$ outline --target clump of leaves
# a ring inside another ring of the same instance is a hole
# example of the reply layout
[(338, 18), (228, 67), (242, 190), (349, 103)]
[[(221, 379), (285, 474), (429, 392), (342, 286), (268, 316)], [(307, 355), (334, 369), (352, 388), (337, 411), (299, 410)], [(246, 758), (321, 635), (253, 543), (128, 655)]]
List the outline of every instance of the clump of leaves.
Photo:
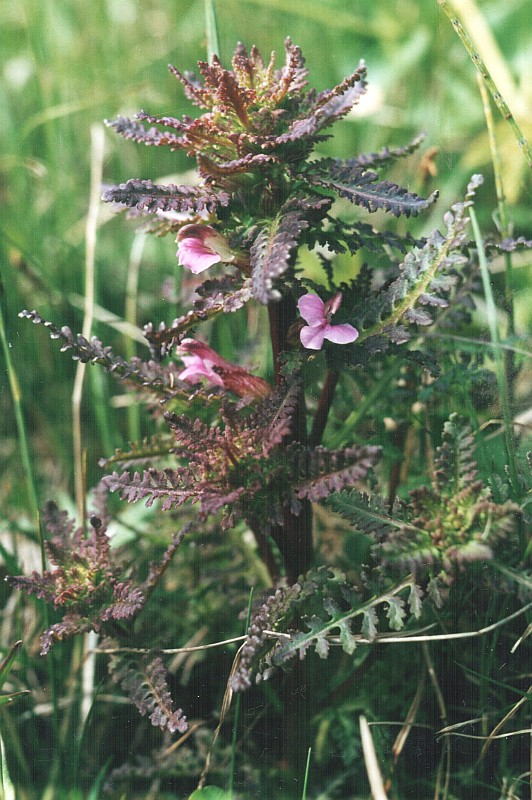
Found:
[(494, 501), (490, 488), (479, 478), (474, 454), (475, 442), (470, 425), (453, 413), (444, 426), (441, 446), (437, 448), (432, 485), (412, 490), (406, 503), (397, 502), (391, 513), (378, 494), (370, 495), (355, 491), (341, 492), (330, 499), (331, 506), (351, 522), (355, 530), (370, 537), (374, 542), (373, 557), (383, 568), (398, 572), (411, 571), (419, 577), (440, 575), (447, 583), (452, 580), (455, 572), (471, 561), (491, 561), (498, 543), (502, 541), (507, 552), (520, 510), (519, 506), (510, 500), (500, 503)]
[[(162, 232), (176, 232), (188, 224), (211, 224), (221, 228), (235, 254), (233, 261), (246, 275), (251, 275), (251, 293), (262, 304), (281, 297), (283, 290), (278, 280), (292, 270), (297, 246), (325, 237), (333, 250), (352, 249), (357, 230), (343, 231), (330, 226), (329, 213), (334, 197), (342, 197), (371, 212), (382, 209), (396, 216), (417, 215), (436, 200), (436, 193), (427, 200), (390, 182), (378, 180), (375, 168), (413, 152), (421, 142), (420, 137), (410, 146), (344, 161), (328, 159), (307, 160), (317, 144), (330, 136), (323, 131), (347, 114), (366, 92), (366, 68), (363, 62), (340, 85), (320, 93), (306, 89), (308, 72), (301, 51), (288, 39), (285, 44), (287, 62), (277, 70), (273, 53), (267, 65), (255, 47), (249, 53), (241, 43), (233, 54), (232, 69), (225, 69), (215, 55), (212, 64), (198, 63), (202, 79), (170, 69), (181, 82), (190, 101), (206, 111), (199, 119), (160, 117), (140, 112), (133, 121), (122, 117), (108, 124), (126, 138), (145, 144), (179, 149), (196, 158), (202, 186), (156, 186), (149, 181), (134, 180), (106, 190), (103, 199), (149, 214), (179, 211), (189, 217), (165, 223)], [(158, 127), (144, 128), (142, 122), (171, 129), (172, 133), (160, 131)]]
[(12, 586), (44, 600), (63, 612), (62, 621), (53, 624), (43, 633), (41, 641), (41, 654), (47, 654), (54, 642), (88, 631), (111, 635), (120, 630), (120, 623), (132, 621), (143, 607), (184, 535), (184, 530), (173, 539), (160, 564), (153, 564), (146, 579), (136, 582), (125, 575), (125, 569), (116, 551), (112, 548), (107, 532), (108, 518), (103, 506), (98, 510), (102, 513), (90, 516), (88, 533), (52, 502), (48, 502), (43, 515), (43, 525), (50, 536), (45, 542), (46, 553), (54, 569), (45, 570), (42, 574), (35, 571), (30, 576), (8, 576), (6, 580)]
[[(355, 587), (340, 570), (320, 567), (310, 571), (294, 585), (280, 588), (258, 609), (252, 617), (237, 669), (232, 679), (233, 689), (238, 690), (249, 688), (254, 674), (256, 681), (267, 680), (276, 668), (284, 667), (288, 661), (297, 656), (302, 660), (311, 648), (323, 659), (327, 658), (331, 644), (340, 646), (348, 655), (352, 655), (361, 639), (366, 644), (375, 640), (379, 623), (378, 609), (384, 609), (388, 627), (396, 631), (401, 630), (409, 616), (420, 618), (422, 592), (411, 578), (394, 585), (390, 584), (378, 594), (372, 596), (368, 588)], [(359, 630), (355, 632), (352, 625), (359, 621)]]

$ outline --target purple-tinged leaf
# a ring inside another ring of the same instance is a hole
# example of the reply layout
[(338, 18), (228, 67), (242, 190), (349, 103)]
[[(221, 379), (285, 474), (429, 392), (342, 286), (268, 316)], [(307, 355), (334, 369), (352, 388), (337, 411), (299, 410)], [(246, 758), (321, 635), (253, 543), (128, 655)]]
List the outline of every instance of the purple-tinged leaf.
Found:
[(250, 256), (252, 271), (252, 292), (255, 298), (264, 305), (273, 300), (278, 300), (281, 296), (279, 291), (273, 288), (274, 281), (283, 275), (289, 267), (291, 255), (297, 246), (300, 235), (309, 225), (302, 212), (296, 210), (284, 215), (279, 215), (266, 227), (262, 228), (251, 247)]
[(379, 181), (376, 172), (367, 171), (362, 167), (339, 161), (331, 163), (328, 159), (324, 164), (317, 162), (305, 171), (305, 179), (314, 186), (319, 186), (336, 194), (372, 212), (383, 210), (390, 213), (396, 217), (403, 215), (408, 217), (417, 215), (422, 211), (427, 209), (438, 198), (438, 193), (434, 192), (428, 199), (422, 197), (387, 180)]
[(377, 461), (381, 452), (379, 447), (371, 446), (355, 446), (336, 451), (330, 451), (323, 447), (316, 447), (312, 451), (295, 446), (288, 455), (294, 462), (295, 474), (300, 476), (294, 489), (297, 499), (308, 499), (312, 502), (317, 502), (349, 486), (364, 478)]
[(381, 167), (394, 161), (400, 158), (407, 157), (417, 150), (426, 137), (425, 133), (421, 133), (411, 141), (408, 145), (400, 147), (392, 148), (385, 147), (377, 153), (362, 154), (357, 157), (352, 159), (348, 159), (343, 162), (344, 166), (352, 168), (360, 167), (367, 169), (370, 167)]
[(131, 581), (126, 581), (115, 585), (113, 591), (113, 600), (112, 604), (100, 612), (100, 617), (104, 622), (111, 619), (116, 620), (127, 619), (133, 617), (143, 607), (145, 600), (142, 592), (138, 587), (134, 587)]
[[(105, 120), (106, 125), (113, 128), (123, 137), (138, 143), (155, 146), (169, 146), (172, 150), (183, 149), (186, 145), (181, 137), (168, 132), (162, 132), (154, 127), (147, 129), (139, 122), (125, 117), (119, 116), (116, 120)], [(186, 125), (180, 123), (176, 120), (173, 120), (173, 127), (179, 130), (186, 130)], [(148, 118), (140, 113), (139, 118)]]
[(171, 184), (164, 186), (155, 184), (149, 180), (130, 179), (126, 183), (106, 189), (102, 196), (103, 202), (112, 202), (142, 211), (152, 213), (160, 211), (174, 211), (182, 213), (199, 213), (205, 211), (214, 213), (218, 206), (226, 206), (229, 202), (229, 195), (224, 192), (213, 192), (201, 187), (191, 186), (178, 186)]
[(262, 305), (279, 298), (281, 293), (273, 287), (274, 281), (285, 273), (291, 264), (293, 252), (298, 245), (301, 233), (309, 227), (309, 220), (316, 221), (324, 217), (330, 206), (330, 200), (316, 197), (306, 198), (295, 198), (287, 203), (269, 225), (260, 230), (250, 249), (250, 257), (252, 272), (252, 294)]
[(167, 673), (161, 658), (157, 657), (150, 662), (144, 660), (139, 664), (131, 660), (114, 656), (110, 661), (109, 668), (113, 682), (118, 683), (127, 694), (142, 716), (148, 716), (153, 726), (166, 729), (171, 733), (178, 731), (183, 734), (187, 729), (188, 725), (181, 709), (176, 710), (170, 693), (167, 681)]

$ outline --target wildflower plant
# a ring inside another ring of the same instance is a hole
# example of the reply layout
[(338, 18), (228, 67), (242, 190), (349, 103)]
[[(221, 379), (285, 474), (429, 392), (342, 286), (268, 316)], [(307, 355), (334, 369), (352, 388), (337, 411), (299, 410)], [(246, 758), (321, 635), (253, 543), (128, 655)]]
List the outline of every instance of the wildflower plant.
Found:
[[(474, 561), (490, 562), (504, 541), (515, 554), (519, 506), (507, 497), (500, 499), (476, 477), (471, 432), (455, 417), (446, 423), (432, 487), (418, 487), (402, 501), (377, 489), (382, 449), (371, 441), (344, 441), (341, 415), (332, 410), (336, 391), (348, 377), (382, 375), (388, 363), (405, 362), (409, 374), (435, 379), (439, 372), (438, 353), (425, 333), (468, 317), (475, 262), (474, 249), (467, 232), (468, 211), (482, 177), (473, 175), (464, 199), (443, 214), (443, 227), (421, 238), (386, 229), (386, 217), (416, 217), (436, 203), (437, 192), (425, 198), (380, 176), (382, 169), (415, 153), (422, 144), (422, 135), (406, 146), (341, 159), (319, 156), (319, 146), (330, 137), (330, 128), (363, 99), (367, 87), (364, 61), (335, 88), (319, 92), (308, 88), (308, 73), (301, 51), (288, 38), (282, 67), (239, 44), (227, 69), (217, 56), (199, 64), (199, 76), (169, 68), (201, 115), (179, 119), (139, 112), (134, 119), (120, 117), (106, 124), (131, 142), (183, 152), (196, 161), (198, 181), (193, 185), (159, 185), (143, 178), (106, 188), (102, 199), (146, 220), (151, 231), (177, 238), (177, 267), (199, 276), (192, 307), (172, 322), (145, 326), (152, 359), (125, 361), (94, 337), (89, 341), (26, 310), (21, 315), (46, 327), (76, 359), (97, 363), (149, 400), (162, 429), (152, 441), (138, 442), (101, 462), (108, 470), (101, 487), (129, 502), (161, 503), (162, 510), (178, 510), (196, 531), (207, 525), (251, 531), (274, 586), (264, 602), (254, 606), (241, 660), (230, 681), (238, 691), (313, 650), (325, 659), (333, 642), (351, 656), (361, 640), (374, 642), (379, 625), (396, 631), (422, 616), (426, 596), (440, 600), (459, 573)], [(49, 513), (48, 555), (57, 568), (41, 575), (11, 578), (11, 583), (49, 601), (66, 615), (43, 634), (43, 653), (57, 640), (90, 629), (102, 634), (115, 649), (132, 639), (132, 626), (185, 534), (178, 535), (144, 581), (135, 578), (130, 567), (114, 564), (99, 515), (94, 517), (89, 535), (60, 518), (60, 532)], [(251, 304), (267, 307), (273, 368), (251, 370), (225, 359), (207, 341), (210, 321), (229, 314), (242, 323)], [(185, 730), (184, 717), (173, 709), (160, 656), (135, 660), (114, 655), (110, 670), (141, 710), (168, 731)], [(367, 555), (347, 576), (336, 565), (325, 565), (313, 542), (313, 506), (325, 503), (344, 517), (369, 544)], [(335, 255), (356, 255), (356, 274), (341, 283), (335, 279)], [(309, 275), (299, 256), (303, 249), (314, 251), (323, 276)], [(328, 446), (324, 435), (328, 421), (337, 434), (338, 446)], [(377, 210), (384, 229), (378, 231), (368, 219)], [(506, 250), (520, 245), (506, 240)]]

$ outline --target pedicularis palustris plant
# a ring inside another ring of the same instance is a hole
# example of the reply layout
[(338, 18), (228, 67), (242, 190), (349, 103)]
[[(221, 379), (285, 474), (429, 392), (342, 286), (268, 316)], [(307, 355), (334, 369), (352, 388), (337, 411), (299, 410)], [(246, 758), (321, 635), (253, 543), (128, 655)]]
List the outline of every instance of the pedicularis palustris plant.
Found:
[[(154, 233), (176, 235), (178, 268), (209, 277), (197, 285), (193, 307), (170, 324), (145, 327), (152, 359), (126, 362), (95, 338), (89, 341), (43, 320), (35, 310), (22, 315), (45, 326), (75, 358), (100, 364), (165, 412), (159, 435), (117, 453), (104, 464), (117, 470), (104, 477), (88, 533), (50, 507), (46, 514), (48, 556), (54, 567), (42, 575), (12, 578), (12, 584), (52, 602), (65, 615), (43, 634), (43, 653), (57, 640), (93, 629), (115, 647), (132, 642), (131, 621), (140, 613), (187, 531), (216, 523), (222, 537), (229, 527), (252, 531), (275, 588), (253, 612), (247, 640), (231, 683), (238, 690), (313, 647), (324, 658), (332, 641), (352, 653), (359, 639), (374, 640), (379, 622), (398, 631), (410, 617), (420, 618), (425, 600), (441, 604), (455, 577), (473, 561), (490, 561), (504, 539), (506, 558), (512, 558), (512, 529), (518, 506), (504, 498), (497, 503), (475, 472), (473, 436), (456, 416), (446, 422), (442, 442), (433, 459), (432, 486), (417, 488), (408, 499), (383, 498), (378, 487), (380, 448), (362, 441), (331, 450), (321, 444), (328, 419), (341, 430), (341, 418), (332, 411), (335, 390), (344, 373), (379, 375), (390, 360), (405, 359), (410, 375), (437, 374), (438, 366), (425, 329), (456, 325), (468, 312), (468, 293), (474, 280), (474, 250), (467, 236), (468, 208), (481, 177), (473, 176), (464, 199), (444, 214), (444, 227), (420, 239), (372, 227), (367, 215), (377, 211), (396, 217), (418, 216), (436, 201), (436, 193), (426, 199), (377, 175), (382, 168), (413, 153), (423, 141), (342, 160), (321, 157), (313, 151), (329, 136), (328, 130), (357, 104), (366, 92), (366, 68), (363, 62), (335, 88), (319, 92), (307, 88), (307, 72), (300, 49), (287, 40), (285, 64), (265, 63), (257, 49), (238, 45), (229, 70), (217, 59), (199, 65), (200, 77), (170, 68), (202, 115), (180, 119), (141, 112), (133, 120), (121, 117), (107, 124), (124, 137), (144, 145), (183, 151), (196, 160), (198, 179), (194, 185), (158, 185), (138, 178), (105, 190), (104, 200), (128, 208), (135, 217), (148, 216)], [(188, 525), (175, 536), (162, 560), (143, 580), (115, 560), (105, 532), (107, 521), (103, 494), (115, 491), (128, 501), (160, 502), (163, 510), (187, 508)], [(222, 315), (244, 315), (251, 304), (267, 307), (273, 359), (271, 381), (225, 359), (205, 342), (204, 323)], [(160, 658), (132, 661), (116, 655), (111, 672), (155, 724), (172, 731), (186, 728), (184, 717), (173, 708)], [(325, 502), (363, 535), (369, 547), (356, 575), (320, 563), (312, 544), (312, 507)], [(339, 284), (334, 279), (335, 254), (359, 254), (356, 278)], [(301, 247), (316, 252), (323, 279), (309, 278), (298, 259)]]

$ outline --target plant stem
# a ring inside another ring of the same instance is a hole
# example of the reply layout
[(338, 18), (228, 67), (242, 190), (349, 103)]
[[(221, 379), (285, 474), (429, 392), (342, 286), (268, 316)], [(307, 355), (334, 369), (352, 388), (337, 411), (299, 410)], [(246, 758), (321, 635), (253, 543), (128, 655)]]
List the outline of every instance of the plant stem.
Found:
[(502, 116), (509, 124), (517, 140), (519, 146), (523, 153), (529, 167), (532, 167), (532, 152), (526, 139), (502, 95), (498, 89), (483, 60), (476, 50), (471, 38), (448, 4), (446, 0), (438, 0), (438, 2), (449, 19), (471, 59), (474, 65), (480, 73), (486, 85), (492, 96), (494, 101)]
[[(273, 528), (272, 535), (282, 553), (285, 565), (287, 579), (290, 584), (295, 583), (300, 575), (308, 570), (312, 561), (313, 550), (312, 545), (312, 509), (310, 503), (305, 499), (299, 515), (293, 514), (287, 506), (284, 511), (284, 524)], [(297, 313), (295, 302), (291, 296), (285, 296), (278, 302), (269, 303), (270, 331), (276, 384), (279, 385), (282, 379), (280, 367), (280, 354), (289, 348), (288, 333), (296, 319)], [(299, 398), (294, 413), (292, 440), (303, 444), (307, 443), (305, 399), (303, 388), (301, 386)]]
[(20, 386), (15, 368), (10, 354), (10, 344), (7, 337), (6, 326), (4, 290), (3, 283), (0, 278), (0, 337), (2, 345), (13, 403), (22, 464), (26, 480), (26, 485), (30, 514), (38, 532), (39, 529), (39, 517), (37, 496), (33, 471), (31, 461), (22, 404), (22, 398)]
[(504, 422), (506, 447), (511, 480), (514, 493), (518, 491), (519, 486), (517, 469), (515, 459), (515, 445), (513, 433), (513, 425), (509, 399), (507, 377), (504, 367), (503, 353), (500, 346), (496, 315), (496, 307), (491, 286), (489, 269), (483, 244), (480, 230), (474, 209), (470, 207), (469, 212), (479, 259), (480, 268), (487, 308), (488, 325), (494, 353), (496, 377), (500, 395), (501, 409)]
[[(82, 334), (86, 339), (90, 338), (94, 314), (95, 292), (95, 256), (97, 229), (105, 142), (103, 126), (95, 125), (91, 129), (91, 184), (85, 236), (86, 245), (85, 252), (85, 301)], [(79, 518), (83, 527), (85, 519), (85, 474), (81, 427), (81, 409), (84, 379), (86, 368), (86, 364), (80, 361), (77, 366), (72, 397), (72, 411), (74, 450), (76, 504)]]
[(335, 390), (339, 379), (339, 373), (328, 369), (325, 381), (320, 396), (317, 409), (314, 418), (309, 440), (310, 447), (314, 447), (320, 444), (324, 433)]
[[(307, 749), (309, 706), (307, 695), (307, 663), (298, 661), (286, 676), (283, 687), (282, 759), (285, 766), (291, 773), (287, 780), (302, 773)], [(306, 573), (312, 564), (313, 556), (312, 527), (312, 506), (308, 500), (303, 500), (299, 515), (295, 515), (287, 505), (283, 511), (283, 525), (272, 526), (271, 533), (283, 557), (288, 585), (293, 585), (301, 574)], [(298, 316), (294, 299), (289, 295), (277, 302), (273, 302), (268, 305), (273, 359), (276, 384), (281, 384), (280, 354), (289, 348), (288, 332)], [(307, 444), (305, 397), (302, 385), (294, 414), (291, 440)]]
[[(138, 288), (140, 268), (146, 237), (146, 233), (142, 232), (136, 234), (131, 248), (126, 285), (126, 296), (124, 316), (126, 321), (135, 328), (137, 327), (137, 314)], [(131, 442), (140, 441), (140, 411), (139, 404), (135, 403), (127, 407), (128, 438)], [(125, 345), (126, 360), (130, 361), (136, 354), (136, 348), (135, 341), (129, 336), (125, 335)]]
[[(240, 712), (241, 698), (241, 693), (238, 693), (236, 698), (232, 736), (231, 757), (231, 761), (229, 775), (229, 793), (232, 799), (234, 795), (234, 782), (236, 759), (236, 748), (237, 742), (238, 724)], [(253, 593), (253, 587), (251, 587), (249, 596), (247, 613), (245, 627), (245, 633), (249, 630), (252, 609)]]
[[(500, 233), (503, 239), (510, 237), (510, 226), (502, 177), (502, 168), (495, 133), (494, 120), (486, 86), (482, 77), (478, 73), (477, 78), (485, 115), (493, 167), (499, 217)], [(504, 309), (507, 315), (507, 337), (512, 339), (515, 334), (515, 319), (513, 289), (512, 260), (511, 253), (504, 252), (505, 272), (504, 297)], [(514, 382), (515, 374), (514, 355), (511, 350), (504, 350), (504, 359), (510, 406), (513, 408), (514, 398)]]

